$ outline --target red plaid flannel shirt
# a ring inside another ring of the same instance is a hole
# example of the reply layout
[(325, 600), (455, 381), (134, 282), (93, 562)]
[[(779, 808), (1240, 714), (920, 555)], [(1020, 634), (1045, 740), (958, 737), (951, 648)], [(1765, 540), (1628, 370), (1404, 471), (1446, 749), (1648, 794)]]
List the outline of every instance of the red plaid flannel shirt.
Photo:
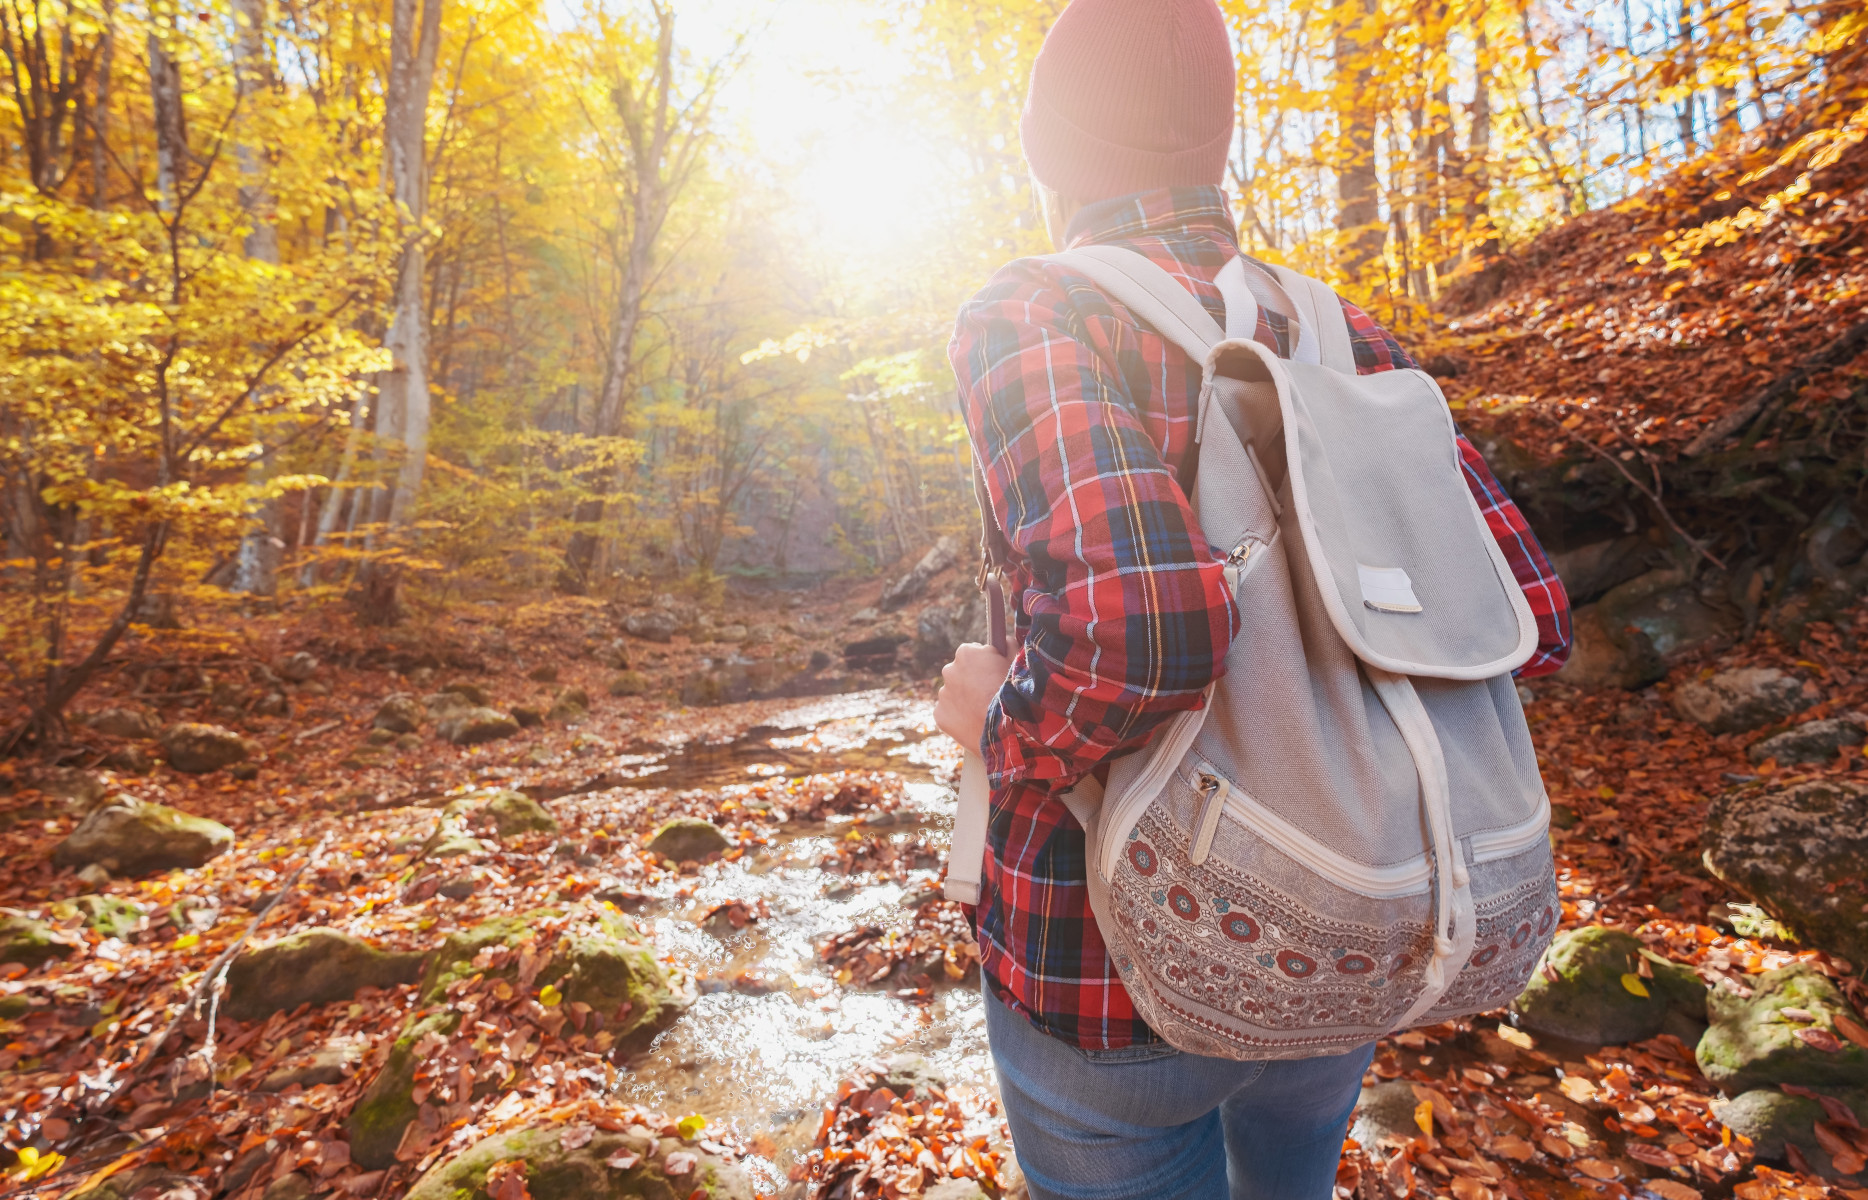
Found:
[[(1224, 551), (1207, 546), (1178, 481), (1191, 465), (1200, 368), (1085, 278), (1029, 258), (1007, 265), (961, 311), (949, 350), (976, 461), (981, 464), (993, 513), (1013, 552), (1006, 583), (1016, 601), (1019, 641), (1009, 679), (991, 708), (982, 747), (992, 783), (992, 810), (976, 926), (986, 976), (1000, 998), (1052, 1035), (1083, 1048), (1112, 1049), (1159, 1039), (1136, 1014), (1112, 967), (1086, 898), (1084, 833), (1054, 794), (1114, 756), (1137, 749), (1173, 713), (1198, 706), (1204, 687), (1220, 673), (1239, 619), (1222, 573)], [(1090, 205), (1072, 221), (1069, 244), (1121, 243), (1184, 280), (1221, 324), (1225, 308), (1212, 279), (1240, 249), (1222, 191), (1206, 187), (1145, 193)], [(1521, 675), (1553, 672), (1567, 658), (1570, 640), (1568, 599), (1535, 538), (1476, 450), (1463, 436), (1457, 440), (1468, 482), (1538, 618), (1540, 647)], [(1357, 308), (1343, 304), (1361, 374), (1415, 365), (1393, 338)], [(1289, 332), (1284, 317), (1261, 306), (1256, 338), (1288, 358)]]

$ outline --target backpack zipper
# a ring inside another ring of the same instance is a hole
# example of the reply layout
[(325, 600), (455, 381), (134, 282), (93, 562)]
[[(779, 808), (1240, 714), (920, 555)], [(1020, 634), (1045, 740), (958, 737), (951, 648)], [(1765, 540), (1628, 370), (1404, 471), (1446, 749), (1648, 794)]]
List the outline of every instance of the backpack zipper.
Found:
[(1547, 838), (1550, 812), (1548, 795), (1544, 794), (1540, 798), (1537, 809), (1529, 819), (1512, 826), (1473, 833), (1466, 839), (1470, 844), (1473, 863), (1492, 861), (1512, 856)]

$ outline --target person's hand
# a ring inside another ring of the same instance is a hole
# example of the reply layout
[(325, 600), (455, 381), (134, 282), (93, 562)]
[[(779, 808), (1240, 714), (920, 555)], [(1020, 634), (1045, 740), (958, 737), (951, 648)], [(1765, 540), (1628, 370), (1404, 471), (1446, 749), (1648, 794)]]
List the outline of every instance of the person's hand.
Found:
[(970, 751), (977, 751), (982, 739), (988, 708), (1005, 681), (1011, 661), (985, 644), (967, 643), (956, 648), (954, 660), (942, 669), (942, 684), (934, 711), (936, 725)]

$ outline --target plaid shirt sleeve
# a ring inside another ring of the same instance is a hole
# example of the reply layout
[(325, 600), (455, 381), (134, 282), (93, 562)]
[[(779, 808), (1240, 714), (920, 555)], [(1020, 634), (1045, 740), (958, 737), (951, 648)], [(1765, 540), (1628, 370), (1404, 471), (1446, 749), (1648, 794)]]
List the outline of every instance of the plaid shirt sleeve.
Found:
[[(1514, 673), (1522, 679), (1555, 673), (1568, 659), (1572, 644), (1570, 606), (1564, 587), (1521, 511), (1505, 491), (1471, 442), (1462, 433), (1456, 440), (1466, 482), (1529, 603), (1538, 628), (1538, 645), (1531, 658)], [(1341, 303), (1351, 331), (1352, 345), (1359, 374), (1418, 366), (1394, 338), (1357, 307), (1345, 301)]]
[[(1127, 375), (1108, 366), (1138, 360), (1131, 334), (1092, 287), (1066, 287), (1061, 269), (1027, 261), (1010, 265), (962, 311), (950, 350), (974, 447), (995, 517), (1019, 560), (1011, 580), (1019, 589), (1024, 643), (990, 712), (982, 748), (993, 788), (1028, 780), (1073, 780), (1119, 752), (1138, 747), (1170, 714), (1199, 706), (1204, 688), (1220, 674), (1238, 619), (1219, 558), (1205, 544), (1188, 503), (1127, 391)], [(1190, 363), (1142, 367), (1144, 383), (1154, 370), (1185, 372)]]

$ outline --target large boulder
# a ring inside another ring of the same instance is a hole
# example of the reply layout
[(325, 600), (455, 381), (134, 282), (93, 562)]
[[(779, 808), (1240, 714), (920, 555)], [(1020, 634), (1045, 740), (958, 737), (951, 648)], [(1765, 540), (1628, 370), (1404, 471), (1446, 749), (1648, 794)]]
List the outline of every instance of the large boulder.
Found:
[(1839, 778), (1811, 780), (1778, 790), (1727, 792), (1715, 798), (1709, 808), (1702, 837), (1705, 864), (1714, 875), (1742, 891), (1808, 945), (1839, 953), (1857, 964), (1868, 964), (1868, 883), (1861, 866), (1868, 858), (1868, 785)]
[(1814, 703), (1816, 699), (1800, 680), (1778, 669), (1750, 667), (1727, 670), (1682, 684), (1674, 690), (1671, 701), (1676, 714), (1715, 733), (1743, 732), (1779, 722)]
[(236, 958), (227, 972), (226, 1012), (235, 1019), (250, 1020), (297, 1008), (301, 1004), (316, 1005), (349, 998), (364, 986), (383, 988), (416, 981), (422, 971), (423, 954), (385, 951), (334, 930), (316, 927), (247, 950)]
[(520, 728), (519, 723), (509, 714), (488, 707), (470, 707), (450, 713), (437, 722), (437, 732), (445, 741), (457, 746), (470, 746), (508, 738), (516, 734)]
[(158, 736), (160, 726), (155, 717), (144, 709), (128, 707), (111, 707), (100, 711), (90, 718), (89, 724), (92, 729), (107, 736), (131, 739), (151, 739)]
[(1579, 606), (1591, 602), (1612, 588), (1645, 573), (1654, 548), (1647, 540), (1637, 535), (1628, 535), (1549, 553), (1548, 557), (1573, 603)]
[(535, 1200), (741, 1200), (752, 1200), (756, 1193), (750, 1177), (741, 1169), (688, 1140), (642, 1132), (595, 1130), (588, 1140), (565, 1137), (578, 1124), (555, 1122), (512, 1130), (481, 1141), (429, 1169), (405, 1195), (405, 1200), (488, 1200), (487, 1175), (498, 1163), (522, 1163), (526, 1192)]
[(1868, 734), (1868, 729), (1859, 717), (1822, 719), (1806, 722), (1771, 737), (1762, 739), (1748, 747), (1747, 755), (1751, 762), (1758, 763), (1774, 760), (1783, 765), (1829, 762), (1836, 759), (1839, 752), (1845, 749), (1861, 747)]
[(397, 734), (414, 733), (424, 724), (427, 714), (424, 705), (413, 695), (406, 693), (394, 693), (385, 698), (374, 717), (372, 726)]
[(863, 639), (845, 644), (842, 649), (845, 665), (850, 671), (891, 672), (897, 664), (898, 650), (904, 644), (912, 640), (908, 635), (891, 633)]
[(1723, 595), (1717, 576), (1695, 581), (1679, 569), (1657, 569), (1612, 587), (1597, 604), (1605, 619), (1619, 627), (1637, 629), (1661, 659), (1671, 662), (1690, 652), (1730, 641), (1743, 626), (1740, 611)]
[(1596, 604), (1575, 609), (1572, 622), (1573, 642), (1571, 655), (1557, 677), (1580, 687), (1638, 689), (1665, 677), (1667, 667), (1644, 633), (1632, 625), (1612, 623)]
[(220, 726), (190, 722), (171, 724), (161, 732), (160, 741), (167, 762), (173, 769), (187, 773), (209, 773), (247, 760), (253, 753), (252, 744), (238, 733)]
[(210, 819), (193, 816), (162, 805), (143, 803), (125, 794), (89, 814), (53, 852), (54, 864), (79, 868), (95, 862), (113, 875), (138, 874), (160, 870), (198, 867), (230, 848), (234, 840), (232, 830)]
[(917, 669), (928, 673), (949, 662), (958, 646), (966, 642), (985, 642), (989, 634), (989, 614), (985, 597), (976, 593), (956, 604), (930, 604), (918, 615), (913, 650)]
[(546, 720), (568, 723), (580, 722), (588, 716), (590, 703), (588, 694), (583, 688), (568, 688), (558, 693), (546, 715)]
[[(1753, 1153), (1760, 1160), (1784, 1165), (1788, 1159), (1787, 1146), (1794, 1145), (1809, 1165), (1826, 1178), (1835, 1179), (1841, 1177), (1829, 1155), (1815, 1135), (1814, 1125), (1832, 1119), (1819, 1099), (1802, 1095), (1789, 1095), (1775, 1088), (1761, 1088), (1747, 1091), (1731, 1099), (1713, 1102), (1712, 1111), (1718, 1121), (1751, 1141)], [(1858, 1123), (1868, 1123), (1868, 1091), (1840, 1091), (1831, 1095), (1853, 1112)]]
[[(1705, 1020), (1706, 987), (1691, 969), (1651, 953), (1629, 933), (1597, 925), (1558, 933), (1543, 960), (1556, 975), (1554, 980), (1541, 968), (1533, 973), (1529, 984), (1512, 1006), (1520, 1025), (1536, 1033), (1591, 1045), (1624, 1044), (1644, 1040), (1665, 1031), (1696, 1033)], [(1641, 977), (1641, 962), (1646, 961), (1650, 977)]]
[(51, 960), (69, 957), (79, 948), (79, 943), (53, 926), (23, 913), (8, 909), (0, 909), (0, 962), (19, 963), (31, 969)]
[(671, 1023), (693, 999), (674, 990), (650, 946), (628, 921), (603, 905), (586, 904), (575, 909), (542, 909), (490, 921), (451, 935), (429, 957), (416, 995), (417, 1010), (393, 1045), (385, 1063), (359, 1099), (347, 1123), (353, 1159), (370, 1170), (390, 1166), (404, 1132), (419, 1110), (413, 1094), (417, 1061), (415, 1047), (428, 1032), (449, 1036), (459, 1027), (463, 1013), (446, 1005), (451, 985), (475, 975), (511, 980), (518, 976), (518, 955), (506, 955), (495, 965), (481, 954), (491, 948), (521, 946), (549, 919), (569, 917), (550, 943), (536, 948), (548, 958), (530, 986), (554, 986), (566, 1005), (588, 1004), (585, 1031), (606, 1031), (620, 1047), (637, 1045)]
[(1724, 988), (1714, 989), (1707, 1004), (1713, 1023), (1698, 1045), (1696, 1055), (1702, 1074), (1729, 1095), (1784, 1082), (1819, 1088), (1868, 1088), (1868, 1051), (1837, 1030), (1836, 1017), (1863, 1024), (1832, 981), (1808, 963), (1797, 962), (1754, 977), (1752, 995), (1746, 998)]
[(732, 843), (718, 827), (705, 819), (690, 817), (676, 817), (666, 822), (656, 831), (647, 848), (651, 853), (677, 861), (698, 861), (731, 848)]

